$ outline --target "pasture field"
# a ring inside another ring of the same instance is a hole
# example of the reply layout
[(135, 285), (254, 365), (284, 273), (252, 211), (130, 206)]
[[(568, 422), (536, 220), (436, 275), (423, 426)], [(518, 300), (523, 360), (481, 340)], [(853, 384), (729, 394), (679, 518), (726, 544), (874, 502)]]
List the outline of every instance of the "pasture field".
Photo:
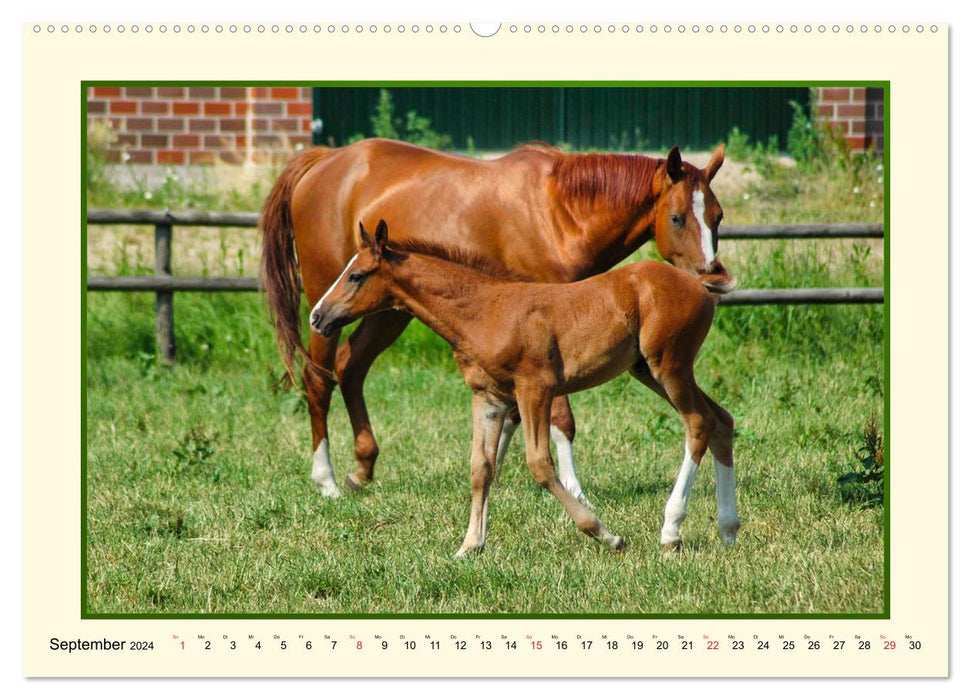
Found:
[[(712, 459), (706, 456), (691, 498), (681, 553), (664, 552), (657, 543), (664, 506), (683, 454), (683, 430), (673, 410), (627, 375), (572, 398), (578, 423), (576, 461), (580, 482), (606, 527), (628, 540), (628, 549), (618, 555), (579, 533), (556, 500), (534, 482), (526, 466), (521, 434), (516, 435), (490, 501), (489, 541), (483, 555), (453, 562), (469, 518), (470, 395), (444, 343), (417, 322), (376, 362), (365, 389), (381, 451), (374, 482), (362, 493), (324, 500), (310, 482), (310, 424), (299, 393), (273, 391), (281, 370), (271, 329), (258, 296), (178, 293), (175, 302), (179, 362), (172, 368), (157, 365), (154, 346), (154, 299), (152, 294), (90, 293), (85, 311), (86, 475), (85, 609), (91, 615), (289, 614), (314, 615), (870, 615), (885, 612), (884, 507), (848, 499), (838, 477), (859, 468), (884, 420), (884, 308), (877, 306), (722, 307), (696, 365), (700, 386), (736, 416), (736, 459), (741, 527), (735, 548), (722, 549), (717, 533)], [(720, 255), (746, 288), (883, 284), (883, 244), (836, 242), (727, 242)], [(353, 468), (352, 435), (338, 391), (331, 411), (331, 449), (339, 479)], [(651, 243), (634, 258), (654, 255)]]

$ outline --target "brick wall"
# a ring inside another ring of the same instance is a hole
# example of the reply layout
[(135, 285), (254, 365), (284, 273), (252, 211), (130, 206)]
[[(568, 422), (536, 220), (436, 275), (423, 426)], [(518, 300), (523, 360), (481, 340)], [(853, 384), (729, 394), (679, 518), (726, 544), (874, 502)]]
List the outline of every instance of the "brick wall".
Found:
[(884, 106), (883, 88), (843, 87), (815, 88), (815, 103), (818, 121), (829, 123), (844, 136), (853, 151), (860, 152), (872, 147), (878, 155), (883, 153)]
[(128, 87), (88, 87), (88, 120), (110, 120), (116, 138), (107, 151), (110, 161), (149, 165), (184, 165), (224, 163), (235, 164), (268, 162), (275, 157), (285, 156), (311, 142), (310, 121), (312, 117), (311, 88), (285, 87), (225, 87), (130, 86)]

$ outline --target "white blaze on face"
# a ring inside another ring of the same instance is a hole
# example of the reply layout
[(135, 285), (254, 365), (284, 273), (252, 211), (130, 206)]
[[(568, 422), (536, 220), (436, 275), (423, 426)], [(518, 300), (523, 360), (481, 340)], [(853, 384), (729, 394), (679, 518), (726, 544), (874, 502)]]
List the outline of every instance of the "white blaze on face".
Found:
[(702, 250), (705, 260), (705, 265), (709, 265), (715, 260), (715, 253), (713, 243), (713, 236), (712, 232), (706, 224), (704, 215), (705, 211), (704, 192), (699, 188), (693, 192), (692, 196), (693, 212), (699, 224)]
[(311, 313), (311, 318), (313, 317), (313, 313), (317, 311), (321, 304), (336, 287), (340, 281), (358, 258), (358, 254), (354, 254), (338, 277), (318, 301)]

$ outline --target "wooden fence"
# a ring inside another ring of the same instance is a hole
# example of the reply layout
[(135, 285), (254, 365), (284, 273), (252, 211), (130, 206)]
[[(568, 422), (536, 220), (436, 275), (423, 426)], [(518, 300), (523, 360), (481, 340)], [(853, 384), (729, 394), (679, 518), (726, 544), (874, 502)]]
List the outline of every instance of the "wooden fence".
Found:
[[(223, 227), (252, 228), (257, 226), (259, 215), (255, 213), (176, 212), (153, 210), (88, 210), (87, 223), (102, 225), (111, 224), (152, 225), (155, 231), (155, 274), (151, 276), (88, 276), (86, 286), (88, 291), (156, 292), (156, 335), (160, 360), (171, 363), (175, 357), (173, 298), (176, 291), (215, 292), (251, 292), (260, 290), (259, 281), (256, 277), (202, 277), (172, 276), (171, 270), (172, 227)], [(860, 288), (744, 289), (722, 296), (721, 305), (814, 304), (846, 304), (881, 303), (885, 300), (883, 287)], [(814, 239), (882, 239), (884, 234), (883, 224), (793, 224), (722, 226), (719, 230), (719, 240)]]

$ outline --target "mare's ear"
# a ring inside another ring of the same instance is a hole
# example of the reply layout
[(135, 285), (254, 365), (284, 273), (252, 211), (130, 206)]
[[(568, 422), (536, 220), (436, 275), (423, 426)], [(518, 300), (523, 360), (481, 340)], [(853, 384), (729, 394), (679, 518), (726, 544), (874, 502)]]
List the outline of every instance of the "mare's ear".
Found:
[(388, 239), (388, 227), (385, 220), (381, 219), (378, 224), (375, 233), (374, 247), (379, 257), (383, 256), (386, 243)]
[(674, 146), (668, 154), (666, 162), (666, 169), (668, 176), (672, 183), (676, 183), (683, 178), (681, 153), (678, 146)]
[(372, 248), (374, 245), (374, 241), (370, 235), (369, 235), (364, 226), (363, 221), (359, 222), (359, 228), (362, 246), (368, 248)]
[(704, 172), (706, 179), (710, 182), (722, 165), (724, 161), (725, 145), (724, 143), (718, 146), (714, 151), (708, 164), (705, 168)]

